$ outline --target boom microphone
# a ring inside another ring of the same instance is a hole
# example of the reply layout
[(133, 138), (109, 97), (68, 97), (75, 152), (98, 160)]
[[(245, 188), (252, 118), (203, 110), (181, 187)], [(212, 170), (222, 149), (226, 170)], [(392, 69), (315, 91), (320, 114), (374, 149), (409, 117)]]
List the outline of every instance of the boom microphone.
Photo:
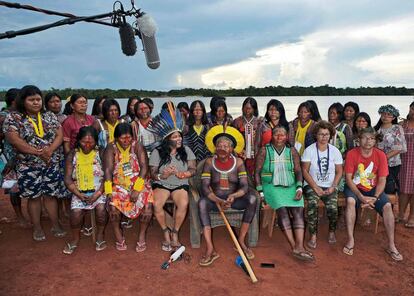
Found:
[(156, 41), (155, 37), (155, 33), (157, 29), (155, 22), (152, 17), (144, 13), (142, 13), (137, 19), (137, 26), (139, 31), (138, 34), (142, 42), (146, 60), (148, 67), (152, 69), (157, 69), (160, 65), (160, 61)]
[(131, 56), (135, 55), (137, 48), (136, 42), (135, 41), (135, 37), (134, 30), (130, 24), (126, 23), (122, 23), (119, 27), (119, 33), (120, 35), (122, 52), (127, 56)]

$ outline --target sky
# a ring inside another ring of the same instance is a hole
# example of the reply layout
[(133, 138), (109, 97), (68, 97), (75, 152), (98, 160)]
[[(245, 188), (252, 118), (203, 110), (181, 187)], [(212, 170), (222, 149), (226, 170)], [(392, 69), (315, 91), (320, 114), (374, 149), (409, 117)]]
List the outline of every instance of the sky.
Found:
[[(155, 71), (147, 67), (141, 43), (137, 37), (138, 52), (131, 58), (122, 54), (118, 29), (91, 23), (80, 23), (50, 29), (42, 32), (0, 40), (0, 90), (33, 83), (42, 89), (59, 88), (98, 88), (164, 90), (187, 88), (212, 88), (219, 89), (274, 86), (314, 86), (327, 84), (338, 87), (381, 86), (397, 86), (414, 87), (414, 1), (404, 0), (358, 0), (336, 1), (310, 0), (212, 0), (208, 1), (190, 0), (135, 0), (137, 6), (154, 18), (158, 27), (156, 35), (161, 64)], [(54, 0), (30, 1), (20, 3), (82, 16), (95, 15), (112, 11), (113, 1), (99, 0)], [(20, 30), (53, 22), (62, 18), (19, 9), (12, 9), (0, 6), (0, 33), (12, 30)], [(126, 10), (131, 7), (130, 1), (123, 1)]]

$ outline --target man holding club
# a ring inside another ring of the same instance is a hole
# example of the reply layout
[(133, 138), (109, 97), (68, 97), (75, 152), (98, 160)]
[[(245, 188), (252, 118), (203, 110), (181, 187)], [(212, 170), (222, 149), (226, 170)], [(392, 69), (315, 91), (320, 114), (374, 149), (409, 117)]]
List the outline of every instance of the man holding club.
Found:
[(209, 212), (213, 210), (217, 211), (217, 204), (222, 208), (226, 209), (231, 208), (239, 210), (244, 210), (238, 241), (245, 254), (248, 259), (253, 259), (254, 255), (253, 251), (245, 245), (245, 238), (256, 211), (257, 203), (257, 199), (255, 195), (249, 191), (247, 173), (242, 159), (236, 157), (233, 153), (240, 153), (244, 147), (244, 138), (236, 128), (219, 125), (210, 129), (206, 136), (206, 146), (214, 155), (206, 160), (201, 178), (202, 178), (202, 197), (199, 202), (199, 211), (201, 223), (206, 244), (206, 252), (199, 262), (200, 266), (210, 266), (215, 260), (219, 258), (219, 254), (215, 251), (212, 240), (211, 231), (211, 226)]

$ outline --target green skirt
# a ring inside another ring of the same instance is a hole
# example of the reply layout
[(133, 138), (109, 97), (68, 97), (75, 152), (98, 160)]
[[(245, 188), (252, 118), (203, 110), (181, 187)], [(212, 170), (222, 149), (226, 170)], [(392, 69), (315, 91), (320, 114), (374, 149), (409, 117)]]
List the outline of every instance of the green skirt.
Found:
[(301, 200), (295, 200), (296, 190), (296, 184), (289, 187), (277, 186), (272, 185), (274, 184), (262, 184), (264, 196), (266, 202), (271, 208), (276, 209), (283, 207), (303, 207), (304, 203), (303, 196)]

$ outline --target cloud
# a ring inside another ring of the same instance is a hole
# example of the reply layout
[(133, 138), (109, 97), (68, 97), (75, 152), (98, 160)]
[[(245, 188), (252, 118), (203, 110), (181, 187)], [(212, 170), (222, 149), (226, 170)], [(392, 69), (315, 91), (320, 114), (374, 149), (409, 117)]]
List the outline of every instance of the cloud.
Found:
[(229, 64), (211, 68), (203, 69), (197, 72), (180, 73), (180, 85), (193, 84), (200, 80), (199, 87), (226, 88), (243, 88), (252, 85), (260, 87), (271, 85), (282, 85), (286, 86), (299, 85), (318, 85), (329, 84), (339, 86), (384, 85), (414, 85), (414, 37), (411, 33), (414, 29), (414, 19), (412, 14), (401, 19), (377, 22), (366, 25), (347, 26), (318, 31), (304, 36), (297, 42), (283, 43), (257, 51), (254, 56)]
[[(153, 0), (136, 4), (154, 17), (158, 24), (157, 41), (161, 59), (161, 67), (155, 71), (147, 69), (144, 56), (140, 50), (133, 58), (123, 56), (117, 30), (109, 27), (83, 23), (56, 28), (30, 35), (0, 41), (0, 80), (3, 87), (19, 86), (29, 83), (36, 83), (42, 88), (50, 87), (117, 88), (136, 88), (165, 90), (183, 87), (210, 87), (219, 88), (276, 85), (306, 85), (327, 84), (345, 86), (402, 84), (413, 86), (412, 76), (413, 28), (412, 16), (406, 13), (414, 10), (414, 1), (399, 1), (377, 0), (374, 5), (368, 0), (331, 1), (323, 0), (215, 0), (211, 1), (193, 0)], [(79, 15), (93, 15), (111, 11), (113, 1), (104, 0), (79, 1), (28, 1), (28, 4)], [(38, 13), (0, 7), (0, 26), (4, 30), (17, 30), (58, 20), (60, 17), (43, 15)], [(130, 6), (129, 1), (123, 1), (127, 10)], [(141, 45), (137, 39), (139, 50)]]

